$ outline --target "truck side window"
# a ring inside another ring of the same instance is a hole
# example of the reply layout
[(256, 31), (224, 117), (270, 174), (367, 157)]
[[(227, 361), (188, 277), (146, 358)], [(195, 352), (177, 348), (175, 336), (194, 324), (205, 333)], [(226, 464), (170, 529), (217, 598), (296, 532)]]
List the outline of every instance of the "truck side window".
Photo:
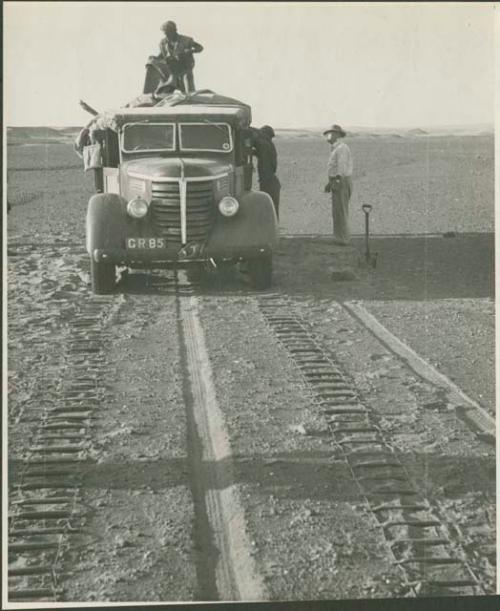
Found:
[(251, 129), (242, 129), (239, 133), (239, 145), (237, 150), (240, 155), (240, 165), (243, 165), (244, 171), (244, 186), (246, 190), (251, 190), (252, 186), (253, 165), (252, 154), (252, 147), (253, 139)]
[(241, 161), (243, 165), (252, 164), (251, 156), (252, 157), (252, 135), (251, 130), (245, 129), (240, 131), (240, 147), (238, 147), (241, 152)]
[(104, 150), (105, 148), (104, 158), (104, 162), (106, 167), (113, 167), (115, 168), (119, 166), (119, 147), (118, 134), (114, 131), (108, 128), (105, 133)]

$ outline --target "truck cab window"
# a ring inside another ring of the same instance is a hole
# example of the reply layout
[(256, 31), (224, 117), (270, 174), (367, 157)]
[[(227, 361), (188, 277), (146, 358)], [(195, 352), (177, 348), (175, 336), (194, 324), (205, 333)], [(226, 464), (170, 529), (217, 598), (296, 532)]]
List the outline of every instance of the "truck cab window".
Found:
[(171, 151), (175, 149), (175, 124), (138, 124), (126, 124), (123, 129), (122, 150), (125, 152), (148, 151)]
[(233, 148), (232, 136), (230, 126), (224, 123), (179, 123), (179, 129), (180, 149), (187, 151), (196, 151), (231, 152)]

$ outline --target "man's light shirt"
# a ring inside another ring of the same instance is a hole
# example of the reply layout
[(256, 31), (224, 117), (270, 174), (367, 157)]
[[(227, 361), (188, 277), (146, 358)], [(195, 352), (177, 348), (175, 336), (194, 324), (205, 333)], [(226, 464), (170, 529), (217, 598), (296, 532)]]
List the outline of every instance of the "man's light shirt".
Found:
[(343, 142), (337, 140), (332, 147), (331, 153), (328, 162), (328, 176), (333, 177), (338, 175), (347, 177), (352, 176), (353, 170), (353, 162), (351, 153), (349, 147)]

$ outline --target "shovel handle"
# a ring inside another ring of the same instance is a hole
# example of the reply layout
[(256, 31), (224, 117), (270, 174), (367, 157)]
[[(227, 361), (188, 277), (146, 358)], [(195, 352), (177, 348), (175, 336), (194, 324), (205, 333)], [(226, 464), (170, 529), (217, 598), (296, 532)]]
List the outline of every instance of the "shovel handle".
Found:
[(373, 207), (369, 204), (363, 204), (362, 209), (365, 215), (365, 258), (368, 263), (370, 260), (369, 236), (369, 214)]
[(99, 114), (98, 111), (93, 108), (87, 104), (87, 103), (82, 100), (80, 100), (79, 103), (82, 108), (87, 112), (94, 116), (96, 116)]

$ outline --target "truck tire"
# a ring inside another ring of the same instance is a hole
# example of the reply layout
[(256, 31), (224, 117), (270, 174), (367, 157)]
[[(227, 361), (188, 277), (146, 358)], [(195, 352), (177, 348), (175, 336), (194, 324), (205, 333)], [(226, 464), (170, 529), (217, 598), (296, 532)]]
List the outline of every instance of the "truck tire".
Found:
[(106, 294), (111, 293), (114, 289), (116, 284), (115, 269), (115, 264), (104, 262), (97, 262), (91, 257), (91, 287), (94, 294)]
[(272, 255), (266, 255), (266, 256), (250, 259), (248, 261), (248, 273), (251, 282), (255, 288), (261, 290), (269, 288), (272, 284)]

